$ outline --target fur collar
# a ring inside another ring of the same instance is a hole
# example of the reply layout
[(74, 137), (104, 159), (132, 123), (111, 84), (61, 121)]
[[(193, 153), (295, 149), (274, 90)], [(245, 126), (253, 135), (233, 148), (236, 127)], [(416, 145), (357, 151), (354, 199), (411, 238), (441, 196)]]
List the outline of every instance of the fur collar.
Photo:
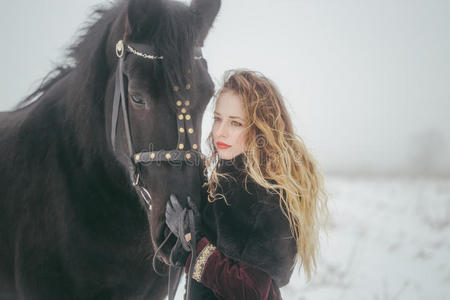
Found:
[(263, 270), (273, 278), (279, 287), (286, 285), (289, 281), (292, 271), (293, 260), (297, 251), (295, 240), (291, 234), (288, 221), (281, 211), (279, 197), (270, 193), (249, 178), (245, 184), (244, 155), (242, 154), (231, 160), (219, 160), (218, 168), (219, 172), (229, 175), (230, 179), (220, 178), (218, 192), (224, 194), (227, 202), (220, 198), (211, 203), (207, 201), (205, 190), (202, 198), (202, 217), (205, 236), (221, 251), (228, 257), (239, 260)]

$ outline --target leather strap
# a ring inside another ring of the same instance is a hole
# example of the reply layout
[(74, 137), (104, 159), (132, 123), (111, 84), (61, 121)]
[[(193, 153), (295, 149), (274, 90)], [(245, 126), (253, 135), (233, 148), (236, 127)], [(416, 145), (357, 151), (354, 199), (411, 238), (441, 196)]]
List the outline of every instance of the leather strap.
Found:
[(179, 248), (181, 242), (178, 238), (177, 241), (171, 252), (170, 261), (171, 265), (169, 267), (169, 271), (168, 292), (168, 300), (173, 300), (174, 298), (179, 285), (180, 278), (183, 271), (183, 266), (176, 266), (174, 261), (173, 260), (174, 250)]
[(153, 46), (146, 44), (130, 42), (128, 42), (127, 41), (126, 46), (127, 44), (125, 51), (130, 52), (130, 50), (127, 46), (131, 46), (131, 47), (139, 52), (146, 54), (155, 56), (156, 50)]
[(165, 151), (167, 150), (158, 150), (160, 151), (148, 152), (143, 152), (139, 153), (134, 156), (134, 163), (140, 163), (144, 164), (154, 162), (179, 162), (194, 163), (198, 162), (202, 158), (202, 154), (200, 152), (192, 150), (185, 151), (175, 150)]
[(121, 100), (122, 112), (124, 121), (125, 131), (127, 141), (128, 151), (129, 157), (131, 158), (133, 154), (133, 149), (130, 130), (128, 115), (127, 108), (127, 103), (126, 99), (127, 99), (124, 87), (123, 64), (124, 56), (122, 56), (119, 61), (119, 74), (120, 72), (119, 80), (121, 95)]
[(121, 73), (119, 69), (119, 63), (116, 68), (115, 79), (115, 83), (114, 94), (112, 111), (111, 128), (111, 143), (114, 151), (116, 151), (115, 144), (116, 135), (118, 119), (118, 115), (120, 102), (121, 95), (120, 88), (119, 80), (118, 76), (121, 76)]
[(189, 133), (189, 129), (194, 129), (194, 128), (193, 124), (192, 119), (186, 119), (185, 124), (186, 122), (186, 127), (188, 132), (187, 133), (188, 138), (191, 148), (195, 147), (194, 146), (194, 143), (198, 148), (198, 143), (196, 137), (197, 135), (194, 133)]
[(187, 277), (187, 285), (186, 296), (186, 300), (191, 300), (191, 296), (192, 276), (193, 272), (196, 259), (197, 259), (197, 253), (196, 249), (197, 247), (196, 230), (194, 221), (194, 215), (192, 209), (188, 210), (189, 227), (191, 234), (191, 239), (190, 243), (191, 247), (191, 258), (189, 270)]
[[(190, 209), (186, 211), (186, 218), (188, 219), (189, 227), (189, 231), (191, 234), (191, 239), (188, 244), (191, 252), (191, 259), (189, 269), (187, 276), (186, 291), (186, 295), (185, 300), (191, 300), (192, 277), (197, 256), (197, 234), (195, 226), (195, 221), (193, 211)], [(169, 273), (168, 296), (168, 300), (174, 300), (175, 294), (178, 287), (180, 278), (176, 276), (180, 276), (179, 272), (183, 270), (183, 266), (177, 267), (173, 261), (173, 255), (174, 251), (172, 249), (170, 260)], [(175, 249), (180, 246), (182, 238), (178, 238), (176, 243), (173, 249)]]

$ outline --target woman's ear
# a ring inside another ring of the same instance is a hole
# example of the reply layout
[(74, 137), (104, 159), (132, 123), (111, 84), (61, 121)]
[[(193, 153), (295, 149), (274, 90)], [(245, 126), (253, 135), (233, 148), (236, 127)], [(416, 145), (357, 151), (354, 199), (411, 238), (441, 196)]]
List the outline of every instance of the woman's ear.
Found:
[(163, 0), (130, 0), (128, 4), (127, 15), (127, 28), (126, 32), (127, 38), (131, 36), (135, 39), (139, 39), (139, 37), (145, 37), (150, 35), (155, 29), (160, 20), (161, 16), (163, 12)]
[(217, 15), (221, 5), (221, 0), (192, 0), (190, 7), (195, 16), (195, 23), (197, 35), (198, 37), (196, 42), (199, 47), (203, 46), (204, 41)]

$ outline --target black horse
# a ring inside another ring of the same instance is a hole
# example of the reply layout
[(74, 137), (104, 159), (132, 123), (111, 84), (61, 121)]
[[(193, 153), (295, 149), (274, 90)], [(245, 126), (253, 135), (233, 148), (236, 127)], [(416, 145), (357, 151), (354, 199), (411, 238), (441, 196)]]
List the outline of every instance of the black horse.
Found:
[[(188, 195), (198, 199), (200, 191), (200, 170), (198, 158), (201, 118), (215, 89), (200, 50), (220, 7), (220, 0), (193, 0), (190, 6), (175, 1), (151, 0), (130, 0), (120, 2), (96, 11), (97, 18), (70, 50), (67, 63), (56, 68), (40, 87), (13, 111), (0, 113), (0, 299), (163, 299), (167, 293), (167, 263), (170, 250), (175, 241), (165, 225), (164, 211), (170, 192), (184, 200)], [(154, 272), (152, 258), (158, 256)]]

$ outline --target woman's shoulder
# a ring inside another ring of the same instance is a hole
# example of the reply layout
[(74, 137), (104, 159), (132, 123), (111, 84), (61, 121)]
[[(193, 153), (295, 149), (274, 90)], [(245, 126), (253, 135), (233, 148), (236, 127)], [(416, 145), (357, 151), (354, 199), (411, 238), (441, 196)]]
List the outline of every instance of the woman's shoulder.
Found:
[(258, 217), (255, 222), (255, 228), (262, 227), (269, 228), (272, 226), (278, 232), (282, 231), (285, 232), (290, 232), (289, 226), (289, 222), (283, 211), (283, 204), (278, 193), (274, 190), (270, 190), (262, 186), (259, 185), (255, 187), (255, 195), (256, 202), (255, 202), (259, 212)]
[(280, 197), (278, 193), (274, 190), (265, 187), (257, 183), (253, 180), (249, 178), (246, 191), (250, 194), (253, 201), (255, 205), (260, 207), (261, 209), (265, 209), (272, 210), (280, 208)]

